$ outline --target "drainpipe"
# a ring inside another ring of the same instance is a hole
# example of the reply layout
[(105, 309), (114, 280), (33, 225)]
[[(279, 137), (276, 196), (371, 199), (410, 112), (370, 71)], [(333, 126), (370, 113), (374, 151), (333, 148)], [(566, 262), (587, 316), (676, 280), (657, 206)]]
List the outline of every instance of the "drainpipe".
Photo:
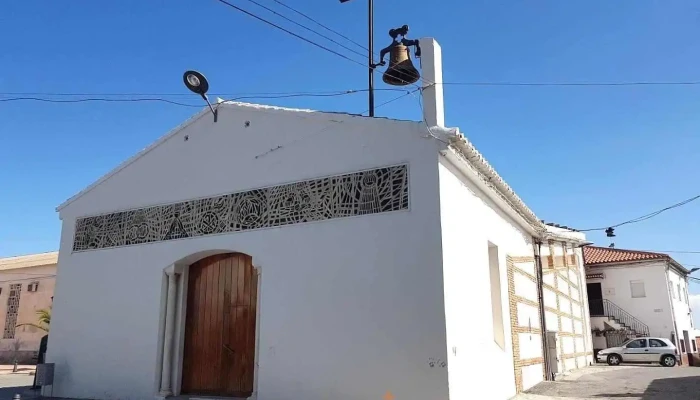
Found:
[(550, 369), (549, 356), (547, 338), (547, 333), (545, 315), (543, 293), (543, 268), (540, 254), (541, 252), (541, 241), (537, 238), (533, 237), (533, 250), (535, 262), (537, 282), (536, 282), (538, 298), (540, 320), (541, 322), (541, 335), (543, 359), (545, 372), (545, 380), (554, 380), (554, 375)]
[[(671, 312), (673, 327), (673, 332), (675, 333), (677, 352), (679, 356), (679, 365), (682, 365), (682, 350), (680, 346), (680, 341), (681, 339), (678, 332), (675, 314), (674, 302), (672, 294), (669, 290), (673, 290), (672, 285), (668, 285), (671, 282), (669, 273), (670, 269), (668, 261), (665, 268), (666, 278), (666, 285), (667, 293), (671, 306)], [(686, 342), (686, 347), (688, 344)]]

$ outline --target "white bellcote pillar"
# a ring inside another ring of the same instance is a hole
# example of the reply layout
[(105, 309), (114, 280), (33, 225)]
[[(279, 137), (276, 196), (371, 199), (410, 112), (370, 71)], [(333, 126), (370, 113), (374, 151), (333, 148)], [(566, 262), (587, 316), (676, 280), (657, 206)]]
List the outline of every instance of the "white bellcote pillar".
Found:
[(434, 38), (420, 38), (419, 42), (421, 50), (422, 80), (422, 96), (424, 119), (428, 126), (445, 127), (444, 114), (444, 108), (441, 47)]

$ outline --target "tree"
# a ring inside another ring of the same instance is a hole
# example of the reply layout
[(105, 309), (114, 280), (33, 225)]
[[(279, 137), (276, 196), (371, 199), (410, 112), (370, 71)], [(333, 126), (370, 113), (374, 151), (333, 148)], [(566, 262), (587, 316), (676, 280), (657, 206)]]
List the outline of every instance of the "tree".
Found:
[(40, 309), (36, 311), (38, 318), (38, 323), (25, 323), (16, 325), (16, 327), (25, 326), (32, 326), (41, 330), (45, 332), (49, 332), (50, 323), (51, 319), (51, 308), (46, 309)]
[(22, 343), (21, 339), (17, 338), (11, 343), (11, 347), (13, 360), (13, 371), (11, 372), (16, 373), (18, 370), (18, 357), (20, 349), (21, 349)]

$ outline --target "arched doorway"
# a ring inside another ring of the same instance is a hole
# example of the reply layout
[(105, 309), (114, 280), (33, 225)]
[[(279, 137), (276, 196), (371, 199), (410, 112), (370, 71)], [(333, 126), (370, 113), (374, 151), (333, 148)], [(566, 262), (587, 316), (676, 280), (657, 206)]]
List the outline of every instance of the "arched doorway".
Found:
[(207, 257), (191, 265), (189, 269), (182, 382), (182, 393), (236, 397), (250, 397), (253, 391), (256, 326), (257, 292), (257, 276), (250, 256), (240, 253), (229, 253)]

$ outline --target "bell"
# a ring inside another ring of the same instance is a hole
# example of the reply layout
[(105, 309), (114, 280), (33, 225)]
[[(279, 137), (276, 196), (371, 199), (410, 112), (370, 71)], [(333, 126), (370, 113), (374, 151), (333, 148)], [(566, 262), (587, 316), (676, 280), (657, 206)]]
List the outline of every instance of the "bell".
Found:
[(396, 86), (404, 86), (417, 82), (420, 76), (419, 73), (412, 63), (408, 47), (407, 47), (401, 43), (396, 43), (390, 50), (390, 60), (389, 65), (383, 76), (383, 81), (389, 85)]

